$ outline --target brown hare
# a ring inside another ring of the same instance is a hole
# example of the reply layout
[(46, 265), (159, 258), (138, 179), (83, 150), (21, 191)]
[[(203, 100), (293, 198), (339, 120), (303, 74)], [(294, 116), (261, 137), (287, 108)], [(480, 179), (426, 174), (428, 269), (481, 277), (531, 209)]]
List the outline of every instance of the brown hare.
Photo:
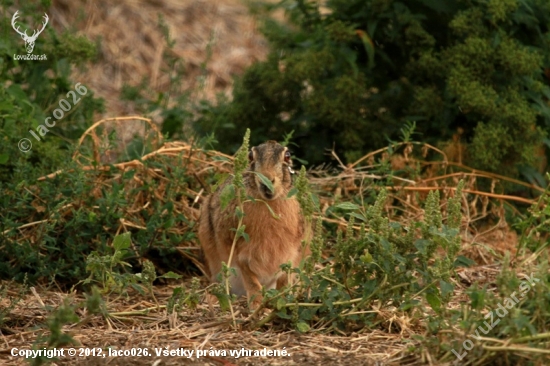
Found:
[[(249, 166), (243, 177), (247, 195), (255, 199), (246, 201), (243, 206), (245, 231), (249, 237), (248, 243), (241, 237), (237, 242), (230, 266), (236, 269), (236, 275), (230, 275), (232, 293), (240, 296), (246, 294), (253, 308), (262, 302), (261, 289), (263, 285), (266, 289), (280, 288), (289, 282), (288, 276), (280, 270), (280, 265), (289, 262), (296, 268), (305, 256), (309, 254), (309, 248), (303, 248), (301, 244), (306, 232), (304, 221), (299, 204), (295, 197), (287, 198), (288, 193), (292, 187), (292, 166), (291, 155), (288, 149), (274, 141), (269, 141), (251, 149), (249, 153)], [(220, 195), (223, 185), (203, 202), (200, 216), (198, 234), (204, 253), (211, 282), (215, 282), (222, 267), (222, 261), (227, 264), (238, 221), (235, 212), (235, 201), (231, 202), (225, 209), (221, 208)], [(274, 190), (270, 191), (253, 172), (260, 172), (272, 182)], [(266, 205), (267, 204), (278, 217), (274, 217)]]

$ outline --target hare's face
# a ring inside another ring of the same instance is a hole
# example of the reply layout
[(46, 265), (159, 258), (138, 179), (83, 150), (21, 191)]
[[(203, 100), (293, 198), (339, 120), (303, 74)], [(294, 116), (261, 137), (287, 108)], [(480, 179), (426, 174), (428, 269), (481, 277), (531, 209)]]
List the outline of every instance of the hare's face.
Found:
[(286, 196), (292, 184), (291, 175), (293, 173), (291, 155), (290, 151), (286, 148), (274, 141), (267, 141), (267, 142), (251, 149), (249, 154), (250, 166), (250, 171), (260, 173), (272, 182), (274, 190), (272, 193), (256, 174), (249, 178), (253, 186), (252, 193), (257, 198), (268, 200), (274, 200)]

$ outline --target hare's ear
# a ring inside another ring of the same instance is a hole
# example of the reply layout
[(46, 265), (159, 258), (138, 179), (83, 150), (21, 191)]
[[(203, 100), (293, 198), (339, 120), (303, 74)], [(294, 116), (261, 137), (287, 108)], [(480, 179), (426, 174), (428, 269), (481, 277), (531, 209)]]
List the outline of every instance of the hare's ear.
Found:
[(254, 155), (253, 150), (252, 148), (249, 152), (248, 157), (248, 158), (251, 163), (254, 159)]
[(292, 168), (292, 165), (293, 163), (291, 159), (292, 155), (292, 151), (285, 147), (284, 149), (283, 156), (284, 164), (285, 162), (288, 166), (288, 170), (290, 173), (291, 174), (295, 174), (295, 172)]

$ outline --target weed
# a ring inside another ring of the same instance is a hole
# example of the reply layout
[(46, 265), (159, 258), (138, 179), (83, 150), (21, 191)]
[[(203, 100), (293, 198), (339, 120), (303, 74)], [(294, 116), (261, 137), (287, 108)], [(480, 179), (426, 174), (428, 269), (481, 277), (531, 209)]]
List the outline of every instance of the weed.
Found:
[[(312, 242), (312, 256), (303, 269), (294, 269), (300, 277), (302, 283), (281, 296), (273, 295), (271, 303), (276, 310), (276, 316), (290, 321), (302, 333), (313, 325), (334, 327), (343, 330), (350, 330), (367, 325), (373, 326), (379, 323), (376, 312), (371, 310), (376, 302), (378, 308), (390, 306), (411, 314), (417, 308), (422, 309), (423, 297), (436, 314), (444, 315), (446, 303), (455, 288), (449, 278), (453, 275), (460, 243), (459, 230), (461, 214), (460, 198), (463, 184), (461, 181), (454, 196), (448, 203), (447, 221), (444, 221), (439, 205), (439, 194), (433, 191), (426, 201), (424, 219), (412, 222), (407, 226), (389, 220), (383, 213), (388, 198), (386, 190), (381, 190), (373, 206), (364, 207), (348, 202), (335, 205), (348, 214), (346, 233), (338, 231), (333, 249), (329, 258), (315, 271), (314, 263), (320, 259), (320, 252), (323, 245), (321, 220), (317, 221)], [(309, 200), (300, 199), (305, 214), (311, 213)], [(445, 325), (434, 322), (432, 326), (439, 328)], [(302, 187), (302, 197), (309, 197)], [(444, 318), (437, 316), (436, 320), (444, 322)], [(356, 219), (361, 222), (358, 227), (355, 223)]]

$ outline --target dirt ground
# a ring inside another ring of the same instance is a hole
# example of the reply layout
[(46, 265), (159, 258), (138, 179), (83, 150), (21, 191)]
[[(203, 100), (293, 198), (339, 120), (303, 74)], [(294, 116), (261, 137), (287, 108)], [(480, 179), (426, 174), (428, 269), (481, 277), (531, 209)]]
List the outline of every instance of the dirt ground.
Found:
[[(418, 343), (412, 338), (425, 332), (421, 323), (392, 309), (379, 309), (379, 316), (384, 319), (385, 329), (368, 329), (348, 335), (331, 334), (324, 331), (314, 331), (303, 334), (298, 332), (278, 329), (277, 323), (256, 328), (244, 301), (240, 301), (234, 308), (237, 330), (233, 328), (232, 319), (229, 313), (220, 311), (217, 302), (210, 303), (203, 297), (196, 310), (184, 309), (177, 314), (169, 315), (164, 307), (157, 309), (155, 303), (146, 296), (134, 294), (126, 298), (119, 299), (106, 304), (110, 314), (108, 320), (100, 315), (88, 317), (84, 311), (77, 312), (81, 322), (74, 325), (63, 327), (63, 331), (71, 335), (77, 344), (64, 346), (65, 354), (52, 364), (57, 365), (181, 365), (324, 365), (328, 364), (351, 365), (417, 365), (430, 364), (429, 349), (424, 358), (409, 353), (408, 348)], [(11, 356), (12, 349), (28, 349), (42, 337), (46, 337), (50, 334), (43, 325), (53, 309), (59, 308), (67, 297), (74, 304), (84, 300), (82, 294), (69, 294), (37, 288), (34, 293), (28, 292), (7, 316), (0, 332), (0, 359), (2, 365), (27, 365), (24, 358)], [(499, 271), (498, 265), (487, 265), (460, 270), (451, 307), (460, 307), (461, 302), (468, 301), (464, 291), (473, 281), (491, 282)], [(264, 350), (287, 351), (288, 356), (270, 357), (229, 355), (230, 350)], [(175, 286), (155, 286), (155, 296), (160, 304), (166, 304)], [(89, 352), (96, 352), (97, 356), (79, 357), (68, 357), (69, 348), (73, 348), (78, 352), (81, 347), (89, 348)], [(149, 356), (110, 356), (109, 348), (122, 351), (149, 352)], [(161, 350), (194, 352), (192, 359), (182, 355), (156, 356)], [(2, 283), (9, 286), (8, 296), (17, 296), (19, 285)], [(8, 306), (8, 297), (0, 299), (0, 307)], [(196, 358), (198, 350), (205, 352), (201, 357)], [(210, 355), (215, 349), (220, 353)]]
[[(54, 364), (63, 365), (123, 365), (127, 364), (146, 365), (170, 365), (183, 364), (206, 365), (257, 365), (270, 364), (274, 365), (291, 364), (309, 365), (324, 364), (336, 357), (342, 365), (376, 364), (376, 360), (387, 356), (389, 352), (399, 353), (403, 346), (395, 342), (395, 336), (378, 331), (347, 337), (333, 337), (320, 334), (302, 334), (292, 331), (279, 332), (266, 327), (254, 330), (247, 329), (250, 323), (245, 315), (236, 314), (238, 331), (233, 330), (230, 317), (221, 313), (215, 304), (212, 313), (205, 304), (201, 304), (196, 312), (184, 310), (178, 317), (167, 315), (165, 308), (157, 312), (154, 303), (143, 300), (139, 295), (111, 304), (112, 309), (120, 310), (108, 321), (99, 316), (90, 318), (86, 324), (63, 328), (83, 347), (92, 348), (102, 354), (95, 357), (62, 357)], [(39, 325), (46, 317), (45, 308), (58, 308), (66, 294), (37, 290), (37, 294), (26, 296), (8, 317), (8, 322), (2, 329), (2, 344), (0, 355), (4, 365), (26, 365), (24, 358), (10, 356), (13, 348), (28, 349), (42, 332)], [(258, 357), (210, 356), (196, 357), (196, 350), (210, 351), (215, 350), (264, 350), (262, 349), (287, 351), (288, 357)], [(121, 350), (146, 349), (152, 355), (139, 357), (109, 357), (108, 347)], [(158, 357), (156, 351), (161, 348), (167, 350), (194, 351), (194, 357), (176, 356)], [(167, 286), (154, 288), (160, 304), (165, 304), (173, 289)], [(248, 312), (242, 303), (236, 307), (237, 312)], [(141, 309), (151, 309), (149, 314), (137, 314)], [(79, 347), (66, 345), (65, 351), (72, 347)]]

